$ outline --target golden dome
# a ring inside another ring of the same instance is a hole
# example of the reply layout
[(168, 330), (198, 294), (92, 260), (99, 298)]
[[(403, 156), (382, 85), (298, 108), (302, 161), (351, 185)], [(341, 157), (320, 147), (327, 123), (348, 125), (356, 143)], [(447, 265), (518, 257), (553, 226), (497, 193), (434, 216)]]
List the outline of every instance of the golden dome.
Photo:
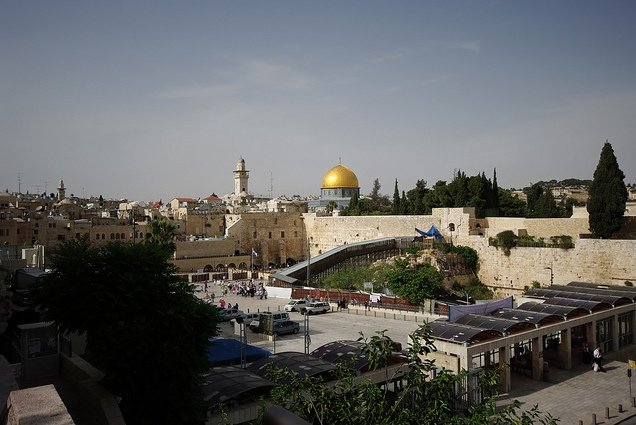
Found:
[(346, 166), (339, 164), (329, 170), (323, 177), (321, 189), (338, 188), (359, 188), (358, 180), (354, 172)]

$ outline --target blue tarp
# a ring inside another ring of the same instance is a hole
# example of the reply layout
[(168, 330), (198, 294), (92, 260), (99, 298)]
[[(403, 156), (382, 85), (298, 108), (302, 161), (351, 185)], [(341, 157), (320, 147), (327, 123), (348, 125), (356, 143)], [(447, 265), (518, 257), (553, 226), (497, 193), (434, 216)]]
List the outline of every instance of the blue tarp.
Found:
[(433, 224), (430, 229), (427, 231), (423, 231), (417, 228), (415, 228), (415, 229), (420, 235), (428, 237), (433, 237), (438, 240), (444, 238), (441, 234)]
[[(241, 344), (238, 340), (222, 338), (210, 338), (207, 350), (207, 355), (212, 367), (219, 366), (235, 365), (241, 363)], [(246, 362), (252, 362), (262, 358), (271, 356), (272, 353), (264, 349), (252, 345), (246, 344), (245, 348)]]

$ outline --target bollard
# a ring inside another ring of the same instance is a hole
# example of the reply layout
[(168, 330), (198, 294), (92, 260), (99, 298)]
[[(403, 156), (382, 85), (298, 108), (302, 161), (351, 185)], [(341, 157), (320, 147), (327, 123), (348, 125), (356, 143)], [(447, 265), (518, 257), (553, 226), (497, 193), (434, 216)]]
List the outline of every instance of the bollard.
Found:
[(579, 420), (579, 425), (583, 425), (583, 420)]
[(610, 417), (610, 411), (609, 407), (606, 407), (605, 416), (606, 419), (609, 419)]
[(592, 425), (597, 425), (596, 416), (596, 414), (592, 414)]
[(619, 404), (618, 407), (618, 411), (619, 413), (623, 413), (623, 408), (622, 404)]
[(636, 397), (632, 397), (632, 407), (636, 407)]

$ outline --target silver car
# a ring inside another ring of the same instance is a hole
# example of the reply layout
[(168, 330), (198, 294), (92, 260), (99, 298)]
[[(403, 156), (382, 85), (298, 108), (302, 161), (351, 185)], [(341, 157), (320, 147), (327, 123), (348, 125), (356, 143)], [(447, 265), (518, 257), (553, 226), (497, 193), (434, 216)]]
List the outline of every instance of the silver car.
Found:
[(296, 334), (299, 332), (300, 326), (299, 322), (288, 320), (284, 320), (282, 321), (276, 321), (273, 326), (273, 333), (277, 336), (285, 334)]

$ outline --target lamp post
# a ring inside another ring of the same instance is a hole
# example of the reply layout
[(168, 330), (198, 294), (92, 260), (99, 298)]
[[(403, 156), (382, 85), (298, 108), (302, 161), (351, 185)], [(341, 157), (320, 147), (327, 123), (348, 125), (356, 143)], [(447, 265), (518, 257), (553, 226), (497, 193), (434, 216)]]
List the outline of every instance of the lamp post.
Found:
[[(309, 348), (311, 343), (311, 339), (309, 333), (309, 315), (307, 311), (305, 311), (304, 318), (304, 353), (309, 355)], [(307, 240), (308, 255), (307, 260), (307, 277), (306, 275), (307, 282), (307, 286), (310, 286), (310, 261), (311, 257), (310, 253), (311, 245), (310, 247), (311, 240), (311, 236)]]

